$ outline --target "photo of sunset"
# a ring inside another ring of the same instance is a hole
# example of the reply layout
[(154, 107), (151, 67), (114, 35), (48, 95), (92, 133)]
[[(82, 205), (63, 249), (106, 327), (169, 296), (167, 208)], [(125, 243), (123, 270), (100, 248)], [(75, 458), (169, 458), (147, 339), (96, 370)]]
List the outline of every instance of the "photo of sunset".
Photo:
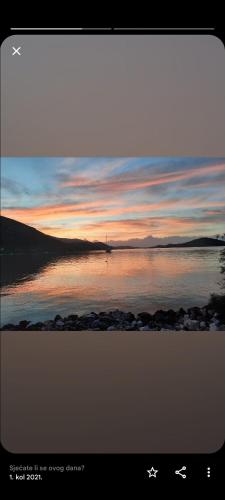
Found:
[[(95, 329), (100, 330), (137, 329), (219, 329), (224, 318), (211, 321), (206, 308), (211, 294), (219, 292), (220, 264), (220, 255), (225, 245), (224, 236), (225, 206), (224, 186), (225, 182), (225, 158), (159, 157), (121, 158), (48, 158), (2, 158), (1, 188), (2, 210), (1, 224), (2, 228), (1, 250), (3, 266), (3, 325), (14, 327), (16, 322), (29, 329)], [(191, 312), (176, 312), (187, 307)], [(164, 310), (167, 316), (160, 319)]]

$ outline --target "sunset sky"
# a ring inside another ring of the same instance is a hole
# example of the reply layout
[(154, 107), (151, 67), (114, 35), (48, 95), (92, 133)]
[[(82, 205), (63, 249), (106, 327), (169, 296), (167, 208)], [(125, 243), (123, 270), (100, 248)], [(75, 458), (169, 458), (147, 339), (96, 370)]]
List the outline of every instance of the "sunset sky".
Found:
[(144, 238), (149, 235), (155, 237), (182, 236), (186, 237), (209, 236), (225, 232), (225, 158), (165, 158), (149, 157), (147, 158), (3, 158), (1, 175), (2, 207), (2, 215), (32, 226), (46, 233), (54, 236), (74, 238), (86, 238), (90, 240), (105, 240), (106, 232), (109, 240), (127, 240), (131, 238)]

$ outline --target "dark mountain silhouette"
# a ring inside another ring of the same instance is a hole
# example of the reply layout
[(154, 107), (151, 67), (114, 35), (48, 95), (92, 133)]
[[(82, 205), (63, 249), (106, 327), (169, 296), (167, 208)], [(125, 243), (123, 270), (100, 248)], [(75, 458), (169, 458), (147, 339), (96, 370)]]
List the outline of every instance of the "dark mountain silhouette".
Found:
[(88, 251), (97, 250), (106, 250), (109, 246), (101, 242), (91, 242), (87, 240), (75, 239), (67, 239), (54, 237), (43, 233), (30, 226), (6, 217), (0, 215), (0, 227), (1, 239), (0, 248), (2, 253), (17, 252), (51, 252), (61, 254), (67, 253)]
[(173, 244), (162, 245), (158, 245), (153, 247), (148, 247), (151, 248), (168, 248), (187, 247), (200, 247), (219, 246), (225, 246), (225, 241), (207, 237), (204, 237), (196, 239), (183, 243)]

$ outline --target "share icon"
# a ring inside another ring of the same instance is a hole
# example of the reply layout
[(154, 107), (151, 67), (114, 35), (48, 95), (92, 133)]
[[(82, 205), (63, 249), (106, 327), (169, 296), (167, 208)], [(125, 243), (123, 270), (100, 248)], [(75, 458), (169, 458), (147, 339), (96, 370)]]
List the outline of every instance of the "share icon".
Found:
[(184, 466), (180, 469), (175, 471), (175, 474), (179, 475), (184, 479), (187, 477), (186, 474), (181, 473), (184, 471), (186, 471), (187, 467), (185, 466)]

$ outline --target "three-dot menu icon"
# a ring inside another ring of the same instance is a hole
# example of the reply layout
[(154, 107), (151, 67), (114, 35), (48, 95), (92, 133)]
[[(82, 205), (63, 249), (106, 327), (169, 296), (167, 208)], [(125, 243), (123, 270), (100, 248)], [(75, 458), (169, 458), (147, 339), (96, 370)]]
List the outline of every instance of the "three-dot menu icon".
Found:
[(207, 478), (210, 478), (211, 476), (211, 469), (208, 465), (207, 470)]

